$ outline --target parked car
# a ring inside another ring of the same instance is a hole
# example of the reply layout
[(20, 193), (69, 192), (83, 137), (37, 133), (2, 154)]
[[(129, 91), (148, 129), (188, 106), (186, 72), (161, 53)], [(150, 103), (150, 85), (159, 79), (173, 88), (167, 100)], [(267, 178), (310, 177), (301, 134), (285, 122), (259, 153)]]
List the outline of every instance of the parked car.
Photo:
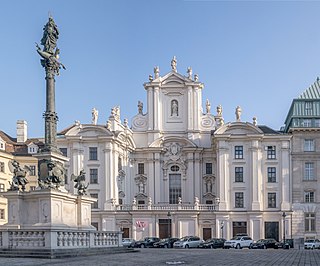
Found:
[(237, 236), (229, 240), (224, 242), (224, 248), (228, 249), (231, 248), (241, 249), (245, 247), (250, 248), (252, 247), (253, 241), (250, 236)]
[(204, 242), (200, 243), (199, 247), (202, 248), (211, 248), (213, 249), (218, 248), (222, 248), (224, 247), (224, 243), (226, 240), (222, 238), (213, 238), (209, 239)]
[(145, 237), (145, 238), (138, 241), (135, 241), (133, 245), (133, 247), (138, 248), (146, 248), (153, 247), (153, 244), (160, 241), (160, 238), (156, 237)]
[(275, 239), (261, 239), (253, 243), (251, 248), (256, 249), (260, 249), (275, 248), (275, 246), (277, 242)]
[(178, 238), (167, 238), (160, 240), (160, 241), (153, 244), (154, 247), (157, 248), (172, 248), (174, 243), (180, 239)]
[(276, 243), (274, 248), (277, 249), (282, 249), (280, 248), (286, 249), (293, 248), (294, 246), (294, 240), (292, 239), (286, 239), (285, 242), (285, 244), (283, 240), (281, 241)]
[(309, 239), (305, 241), (304, 244), (304, 249), (320, 249), (320, 240), (318, 239)]
[(123, 247), (131, 247), (133, 246), (135, 241), (133, 240), (135, 239), (128, 238), (124, 238), (123, 237), (122, 242)]
[(199, 247), (199, 246), (202, 241), (199, 237), (193, 236), (186, 236), (175, 242), (173, 245), (174, 248), (195, 248)]

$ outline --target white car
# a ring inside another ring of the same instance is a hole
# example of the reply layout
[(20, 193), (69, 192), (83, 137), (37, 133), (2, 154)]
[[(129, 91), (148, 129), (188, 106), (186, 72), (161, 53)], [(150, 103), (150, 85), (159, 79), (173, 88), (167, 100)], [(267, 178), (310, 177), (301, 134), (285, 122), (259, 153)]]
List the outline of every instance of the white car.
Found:
[(134, 239), (128, 238), (124, 238), (123, 237), (122, 242), (123, 247), (131, 247), (134, 242)]
[(320, 240), (316, 239), (309, 239), (305, 241), (304, 246), (305, 249), (320, 249)]
[(253, 241), (250, 236), (237, 236), (229, 240), (224, 243), (224, 248), (228, 249), (231, 248), (241, 249), (245, 247), (250, 248), (252, 247)]
[(173, 248), (195, 248), (199, 247), (200, 243), (202, 243), (202, 241), (199, 237), (193, 236), (186, 236), (177, 241), (173, 244)]

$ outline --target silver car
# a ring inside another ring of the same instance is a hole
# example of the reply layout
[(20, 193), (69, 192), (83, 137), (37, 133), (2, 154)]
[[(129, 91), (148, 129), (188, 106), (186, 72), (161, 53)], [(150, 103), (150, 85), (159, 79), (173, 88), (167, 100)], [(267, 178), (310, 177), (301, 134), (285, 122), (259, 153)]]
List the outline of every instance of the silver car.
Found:
[(200, 243), (202, 243), (202, 241), (199, 237), (193, 236), (186, 236), (177, 241), (173, 244), (173, 248), (195, 248), (199, 247)]
[(304, 244), (304, 248), (307, 249), (320, 249), (320, 240), (316, 239), (309, 239), (305, 241)]

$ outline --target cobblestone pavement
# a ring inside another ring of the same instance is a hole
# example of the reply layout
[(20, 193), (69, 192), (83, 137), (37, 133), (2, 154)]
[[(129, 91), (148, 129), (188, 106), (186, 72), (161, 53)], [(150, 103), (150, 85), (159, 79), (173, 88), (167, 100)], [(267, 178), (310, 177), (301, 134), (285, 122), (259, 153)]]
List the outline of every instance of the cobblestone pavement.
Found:
[(76, 257), (60, 259), (41, 259), (19, 258), (0, 258), (0, 265), (13, 266), (31, 266), (54, 265), (75, 266), (108, 265), (112, 266), (125, 265), (154, 266), (167, 265), (194, 265), (198, 266), (225, 265), (313, 265), (320, 265), (320, 250), (299, 250), (295, 249), (287, 250), (276, 250), (272, 249), (262, 250), (250, 250), (246, 249), (240, 250), (227, 250), (219, 249), (213, 250), (193, 249), (187, 250), (183, 249), (139, 249), (140, 252), (134, 252), (118, 254), (113, 254), (93, 256)]

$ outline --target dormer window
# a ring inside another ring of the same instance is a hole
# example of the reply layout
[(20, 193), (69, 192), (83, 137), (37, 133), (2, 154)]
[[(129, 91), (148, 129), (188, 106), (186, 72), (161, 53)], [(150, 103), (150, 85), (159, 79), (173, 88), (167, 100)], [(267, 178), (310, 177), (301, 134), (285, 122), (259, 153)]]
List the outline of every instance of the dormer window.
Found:
[(32, 143), (32, 145), (31, 143), (28, 147), (28, 153), (30, 154), (34, 154), (38, 152), (38, 146)]
[(0, 150), (5, 150), (5, 143), (0, 137)]

